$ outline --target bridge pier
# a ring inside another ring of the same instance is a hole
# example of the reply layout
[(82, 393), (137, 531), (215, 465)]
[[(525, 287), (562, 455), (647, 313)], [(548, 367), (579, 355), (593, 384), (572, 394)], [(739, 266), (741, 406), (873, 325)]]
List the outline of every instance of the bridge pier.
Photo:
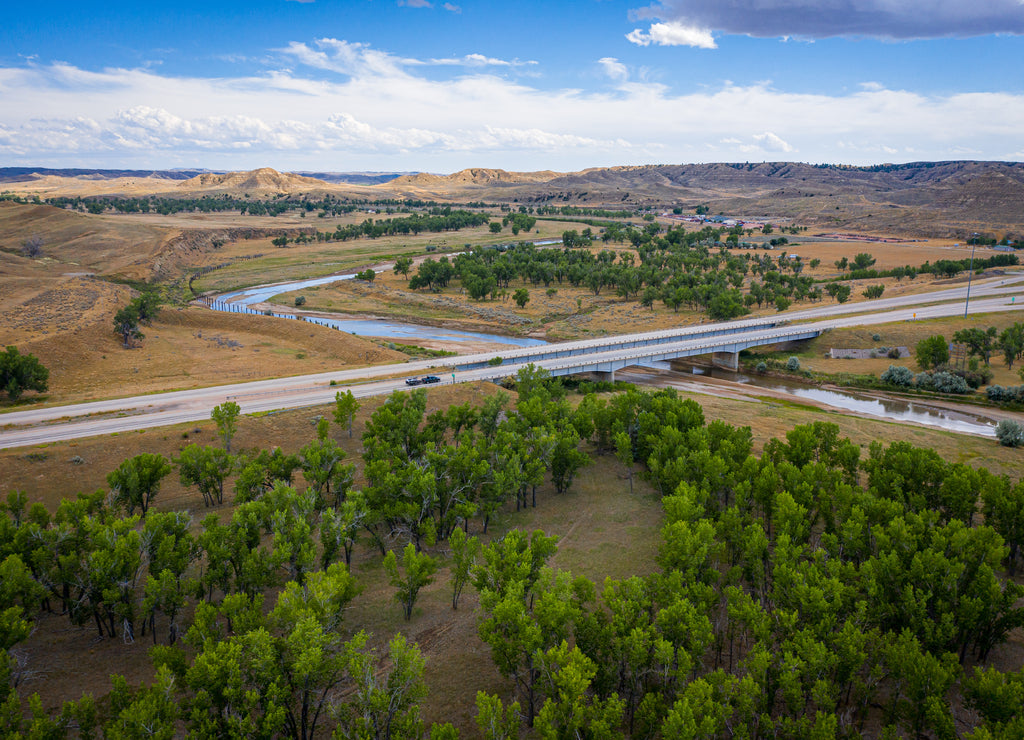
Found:
[(739, 366), (738, 362), (739, 352), (712, 352), (712, 366), (733, 371), (738, 371)]
[(615, 370), (609, 371), (593, 371), (591, 373), (595, 380), (604, 382), (615, 383)]

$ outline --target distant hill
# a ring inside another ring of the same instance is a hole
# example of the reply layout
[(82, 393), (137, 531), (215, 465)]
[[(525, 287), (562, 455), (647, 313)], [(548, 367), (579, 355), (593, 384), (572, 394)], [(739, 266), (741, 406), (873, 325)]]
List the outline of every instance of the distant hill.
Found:
[(480, 201), (552, 206), (570, 205), (614, 210), (640, 207), (679, 208), (688, 213), (703, 204), (712, 212), (751, 218), (788, 219), (817, 227), (903, 232), (920, 235), (961, 237), (974, 231), (1024, 237), (1024, 163), (1006, 162), (951, 161), (890, 164), (862, 167), (781, 162), (621, 166), (562, 173), (550, 171), (518, 172), (487, 168), (471, 168), (447, 175), (420, 173), (282, 173), (269, 168), (227, 173), (196, 170), (153, 171), (17, 168), (0, 168), (0, 181), (15, 186), (7, 189), (46, 197), (54, 195), (154, 195), (172, 197), (213, 194), (252, 195), (258, 197), (307, 194), (359, 199), (410, 198), (457, 202)]
[[(47, 176), (74, 178), (88, 178), (105, 180), (123, 178), (148, 178), (174, 180), (185, 180), (205, 174), (228, 174), (228, 171), (196, 168), (187, 169), (153, 170), (55, 168), (34, 167), (0, 167), (0, 183), (11, 182), (24, 182)], [(329, 183), (348, 183), (362, 185), (372, 185), (385, 183), (401, 176), (418, 174), (405, 172), (319, 172), (297, 171), (289, 174), (316, 179)]]
[(791, 163), (725, 163), (595, 168), (573, 173), (514, 173), (490, 170), (465, 170), (452, 175), (399, 178), (385, 186), (404, 194), (443, 199), (478, 199), (540, 205), (575, 205), (598, 208), (616, 208), (644, 206), (677, 207), (690, 212), (698, 205), (707, 205), (711, 213), (791, 219), (810, 224), (859, 229), (898, 230), (932, 236), (959, 236), (972, 231), (1024, 234), (1024, 163), (951, 161), (861, 167)]
[(322, 189), (328, 184), (321, 180), (288, 173), (282, 173), (270, 168), (262, 168), (245, 172), (231, 172), (222, 174), (204, 173), (183, 181), (176, 186), (180, 190), (190, 192), (214, 191), (231, 193), (238, 192), (261, 194), (273, 194), (294, 191), (306, 191)]
[(38, 178), (34, 176), (48, 176), (72, 178), (114, 179), (118, 178), (158, 178), (172, 180), (184, 180), (211, 171), (203, 169), (145, 170), (85, 169), (56, 169), (40, 167), (0, 167), (0, 183), (9, 182), (23, 182)]

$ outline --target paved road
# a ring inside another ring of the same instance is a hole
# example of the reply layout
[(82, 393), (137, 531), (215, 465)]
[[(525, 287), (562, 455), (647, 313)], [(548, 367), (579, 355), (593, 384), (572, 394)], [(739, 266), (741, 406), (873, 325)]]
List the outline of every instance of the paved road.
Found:
[[(433, 360), (393, 365), (351, 369), (289, 378), (285, 378), (9, 413), (0, 415), (0, 448), (24, 446), (208, 419), (211, 408), (228, 400), (236, 401), (245, 414), (285, 408), (293, 408), (330, 403), (338, 390), (350, 389), (358, 397), (385, 394), (404, 387), (404, 376), (421, 374), (437, 366)], [(940, 317), (962, 314), (966, 286), (929, 293), (878, 300), (867, 303), (824, 306), (778, 315), (792, 321), (820, 320), (809, 322), (809, 327), (824, 329)], [(999, 279), (975, 282), (971, 289), (970, 313), (975, 314), (1024, 309), (1024, 274)], [(643, 358), (644, 348), (605, 350), (610, 338), (571, 343), (591, 351), (569, 361), (565, 358), (535, 363), (552, 369), (573, 362), (622, 359), (632, 357)], [(455, 381), (464, 382), (501, 377), (516, 373), (515, 354), (529, 354), (530, 349), (502, 352), (506, 365), (455, 372)], [(457, 357), (459, 365), (492, 358), (494, 352), (473, 356)], [(452, 381), (451, 371), (435, 370), (445, 383)], [(751, 336), (767, 330), (749, 321)], [(707, 338), (679, 341), (682, 349)], [(665, 332), (650, 332), (633, 338), (661, 335)], [(657, 351), (663, 351), (670, 345), (662, 344)], [(742, 335), (731, 334), (732, 341)]]

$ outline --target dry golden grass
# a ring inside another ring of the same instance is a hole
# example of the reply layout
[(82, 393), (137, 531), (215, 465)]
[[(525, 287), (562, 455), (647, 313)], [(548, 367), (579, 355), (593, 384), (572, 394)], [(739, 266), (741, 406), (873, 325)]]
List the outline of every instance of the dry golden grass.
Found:
[[(36, 355), (51, 372), (47, 403), (65, 403), (325, 371), (342, 368), (404, 361), (406, 356), (359, 337), (324, 327), (286, 319), (217, 312), (194, 306), (183, 308), (164, 307), (152, 325), (142, 327), (145, 336), (139, 348), (124, 349), (109, 317), (128, 300), (126, 288), (118, 291), (120, 300), (108, 299), (93, 322), (76, 324), (73, 316), (36, 335), (37, 339), (19, 341), (19, 350)], [(0, 336), (0, 343), (13, 341)]]
[[(966, 319), (960, 316), (922, 321), (910, 321), (872, 326), (835, 329), (807, 342), (798, 351), (789, 353), (799, 356), (804, 367), (810, 370), (835, 374), (844, 373), (881, 375), (892, 363), (918, 369), (913, 357), (896, 360), (885, 357), (883, 352), (878, 358), (856, 359), (833, 359), (827, 356), (832, 348), (872, 349), (886, 347), (906, 346), (912, 353), (920, 340), (938, 334), (951, 341), (954, 334), (961, 329), (995, 327), (999, 331), (1024, 320), (1021, 315), (1012, 312), (998, 314), (972, 315)], [(1009, 385), (1020, 385), (1022, 381), (1018, 373), (1022, 365), (1018, 362), (1009, 370), (1001, 353), (997, 351), (992, 354), (989, 367), (993, 374), (992, 384)], [(872, 339), (877, 335), (879, 340)]]

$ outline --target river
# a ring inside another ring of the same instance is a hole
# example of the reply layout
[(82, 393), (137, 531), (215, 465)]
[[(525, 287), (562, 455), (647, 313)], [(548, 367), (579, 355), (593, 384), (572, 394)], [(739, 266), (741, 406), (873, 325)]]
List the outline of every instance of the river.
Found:
[(985, 416), (964, 410), (952, 410), (938, 405), (835, 389), (825, 389), (771, 376), (748, 375), (717, 369), (693, 367), (690, 372), (678, 371), (645, 371), (636, 373), (616, 373), (621, 379), (647, 385), (667, 386), (715, 394), (723, 389), (723, 384), (715, 381), (724, 381), (740, 394), (748, 396), (757, 395), (753, 388), (769, 391), (774, 395), (804, 400), (859, 415), (899, 422), (908, 422), (958, 432), (994, 438), (996, 424)]

